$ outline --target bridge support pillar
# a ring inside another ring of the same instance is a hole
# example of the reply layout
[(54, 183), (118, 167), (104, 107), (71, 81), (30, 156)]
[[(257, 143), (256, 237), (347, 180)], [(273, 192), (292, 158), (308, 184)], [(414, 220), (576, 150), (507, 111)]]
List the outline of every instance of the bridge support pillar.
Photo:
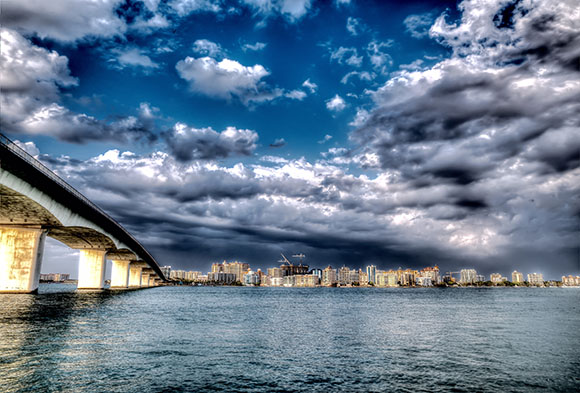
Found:
[(141, 277), (141, 287), (149, 287), (149, 277), (150, 275), (151, 274), (142, 272)]
[(80, 253), (78, 275), (78, 284), (77, 289), (99, 290), (104, 288), (106, 260), (105, 257), (106, 252), (105, 250), (85, 249), (81, 249)]
[(141, 286), (141, 280), (142, 266), (137, 262), (133, 262), (130, 264), (129, 271), (129, 287), (132, 288), (140, 288)]
[(32, 293), (36, 292), (38, 288), (40, 271), (46, 231), (39, 228), (30, 228), (0, 227), (0, 293)]
[(155, 286), (155, 278), (154, 276), (150, 276), (149, 279), (149, 285), (147, 286), (151, 287)]
[(125, 289), (129, 287), (130, 269), (130, 260), (112, 260), (111, 283), (111, 289)]

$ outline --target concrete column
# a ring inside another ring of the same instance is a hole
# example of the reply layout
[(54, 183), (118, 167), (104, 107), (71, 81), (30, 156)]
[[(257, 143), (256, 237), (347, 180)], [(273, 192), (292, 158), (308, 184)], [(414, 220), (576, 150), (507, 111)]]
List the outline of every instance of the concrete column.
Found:
[(133, 262), (130, 264), (129, 271), (129, 287), (132, 288), (137, 288), (141, 287), (141, 280), (142, 266), (137, 262)]
[(129, 287), (130, 267), (130, 260), (112, 260), (111, 284), (111, 288), (124, 289)]
[(84, 289), (99, 290), (104, 288), (106, 260), (105, 257), (106, 252), (105, 250), (85, 249), (81, 249), (80, 253), (78, 275), (78, 284), (77, 289)]
[(149, 287), (149, 273), (146, 273), (142, 272), (141, 275), (141, 287)]
[(0, 292), (9, 293), (32, 293), (37, 292), (46, 231), (39, 228), (0, 227)]
[(151, 275), (149, 278), (149, 287), (151, 287), (155, 286), (155, 277)]

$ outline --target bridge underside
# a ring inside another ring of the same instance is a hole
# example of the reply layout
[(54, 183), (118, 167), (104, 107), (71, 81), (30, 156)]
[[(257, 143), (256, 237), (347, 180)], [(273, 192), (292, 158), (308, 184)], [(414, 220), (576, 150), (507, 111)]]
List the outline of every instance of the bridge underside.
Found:
[[(0, 183), (0, 292), (35, 292), (38, 286), (44, 241), (45, 236), (53, 238), (72, 248), (81, 250), (79, 265), (79, 289), (102, 289), (104, 285), (106, 259), (113, 260), (112, 286), (120, 289), (132, 287), (150, 287), (150, 276), (157, 276), (145, 263), (136, 261), (138, 258), (136, 254), (127, 248), (118, 248), (112, 238), (95, 229), (81, 226), (65, 226), (53, 213), (30, 198)], [(132, 270), (133, 280), (128, 282)], [(148, 272), (142, 274), (142, 270)]]

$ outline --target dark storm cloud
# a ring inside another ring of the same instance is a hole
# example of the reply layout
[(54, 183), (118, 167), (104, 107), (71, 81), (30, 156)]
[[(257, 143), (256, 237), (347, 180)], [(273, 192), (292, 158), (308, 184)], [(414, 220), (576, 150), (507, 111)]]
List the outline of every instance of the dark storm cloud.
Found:
[(221, 132), (217, 132), (210, 128), (206, 128), (198, 129), (177, 123), (172, 130), (164, 134), (164, 137), (171, 153), (178, 161), (185, 162), (196, 159), (209, 160), (232, 157), (230, 156), (247, 156), (251, 155), (257, 146), (258, 134), (251, 130), (238, 129), (234, 127), (229, 127)]

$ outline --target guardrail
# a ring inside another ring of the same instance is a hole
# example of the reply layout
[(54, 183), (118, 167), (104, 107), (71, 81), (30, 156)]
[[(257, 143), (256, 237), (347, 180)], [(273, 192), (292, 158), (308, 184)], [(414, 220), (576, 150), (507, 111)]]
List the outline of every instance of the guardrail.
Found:
[(143, 251), (147, 253), (149, 258), (154, 259), (142, 245), (122, 226), (114, 219), (95, 204), (47, 167), (3, 134), (0, 132), (0, 145), (4, 146), (13, 153), (37, 169), (44, 175), (48, 177), (56, 183), (56, 184), (70, 193), (87, 205), (101, 214), (118, 226), (126, 235), (143, 248)]

